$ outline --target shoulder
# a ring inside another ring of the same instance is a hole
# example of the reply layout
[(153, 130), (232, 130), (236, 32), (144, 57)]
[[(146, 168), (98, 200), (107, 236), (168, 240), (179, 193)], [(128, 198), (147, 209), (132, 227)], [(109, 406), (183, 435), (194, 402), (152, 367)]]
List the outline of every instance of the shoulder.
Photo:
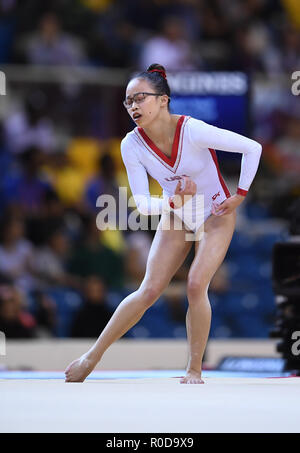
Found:
[(126, 134), (126, 135), (121, 141), (121, 150), (126, 148), (126, 147), (130, 146), (134, 143), (136, 142), (136, 136), (135, 127), (135, 129), (134, 129)]
[(203, 121), (189, 116), (187, 117), (186, 118), (185, 125), (185, 129), (192, 141), (193, 140), (199, 140), (199, 138), (207, 128), (209, 125)]
[(205, 122), (202, 120), (196, 119), (190, 116), (187, 122), (187, 128), (189, 132), (189, 135), (191, 139), (197, 141), (197, 143), (202, 142), (202, 141), (206, 143), (207, 139), (211, 137), (219, 131), (217, 127)]
[(193, 129), (205, 128), (208, 124), (201, 120), (188, 116), (186, 122), (188, 128)]
[(138, 144), (137, 138), (135, 130), (130, 131), (132, 132), (127, 133), (125, 137), (122, 139), (121, 144), (121, 153), (124, 163), (128, 162), (129, 163), (138, 158), (137, 152)]

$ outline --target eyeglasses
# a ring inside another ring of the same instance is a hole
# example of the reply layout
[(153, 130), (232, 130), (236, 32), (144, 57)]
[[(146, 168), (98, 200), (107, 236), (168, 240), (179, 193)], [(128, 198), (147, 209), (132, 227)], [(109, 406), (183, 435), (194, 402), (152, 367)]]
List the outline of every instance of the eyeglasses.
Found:
[(148, 96), (161, 96), (165, 94), (163, 93), (156, 93), (142, 92), (138, 92), (140, 93), (136, 93), (131, 97), (127, 97), (123, 102), (124, 105), (126, 109), (132, 107), (134, 101), (137, 104), (139, 104), (143, 102), (146, 98)]

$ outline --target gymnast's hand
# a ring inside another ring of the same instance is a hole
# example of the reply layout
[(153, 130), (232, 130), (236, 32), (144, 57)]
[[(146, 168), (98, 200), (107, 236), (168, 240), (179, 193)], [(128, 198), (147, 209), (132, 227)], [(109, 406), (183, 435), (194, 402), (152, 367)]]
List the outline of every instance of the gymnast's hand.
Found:
[(245, 197), (241, 195), (237, 194), (235, 194), (227, 199), (222, 203), (221, 204), (215, 203), (212, 204), (212, 214), (216, 216), (221, 216), (226, 215), (231, 213), (244, 201)]
[(175, 209), (182, 207), (185, 203), (195, 195), (197, 190), (197, 186), (193, 180), (192, 182), (191, 178), (190, 178), (186, 176), (182, 176), (182, 179), (178, 181), (178, 183), (175, 190), (174, 196), (171, 197), (170, 202), (173, 203)]

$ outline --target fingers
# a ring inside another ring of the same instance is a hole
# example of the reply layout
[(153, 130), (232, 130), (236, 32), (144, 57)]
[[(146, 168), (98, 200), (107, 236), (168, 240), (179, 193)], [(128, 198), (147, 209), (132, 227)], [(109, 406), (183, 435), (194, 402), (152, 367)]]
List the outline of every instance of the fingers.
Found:
[(224, 202), (220, 204), (218, 203), (212, 203), (211, 212), (214, 215), (218, 216), (222, 216), (228, 214), (230, 214), (233, 210), (232, 206), (231, 206), (224, 201)]
[(175, 192), (173, 193), (178, 194), (181, 192), (181, 180), (179, 180), (175, 189)]
[(193, 181), (188, 177), (184, 176), (182, 177), (181, 192), (185, 192), (183, 193), (189, 195), (194, 195), (196, 192), (197, 187), (194, 181)]
[(185, 177), (183, 177), (180, 181), (181, 185), (180, 192), (181, 192), (185, 191), (186, 187), (186, 184), (187, 182)]
[(229, 208), (226, 204), (226, 202), (223, 202), (222, 205), (221, 205), (217, 203), (212, 203), (212, 208), (211, 212), (213, 215), (220, 216), (225, 215), (230, 213), (230, 209)]
[(181, 177), (183, 178), (178, 181), (174, 194), (176, 195), (180, 195), (182, 197), (186, 195), (195, 195), (197, 190), (197, 187), (194, 181), (193, 181), (188, 177)]
[(221, 216), (225, 215), (229, 213), (227, 210), (224, 210), (220, 211), (216, 213), (211, 212), (216, 216)]

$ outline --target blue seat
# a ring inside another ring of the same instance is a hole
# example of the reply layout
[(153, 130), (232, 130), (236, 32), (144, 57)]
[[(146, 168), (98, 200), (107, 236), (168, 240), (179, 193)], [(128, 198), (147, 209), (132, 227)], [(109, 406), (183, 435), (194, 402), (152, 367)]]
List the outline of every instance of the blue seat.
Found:
[(58, 337), (68, 337), (70, 333), (70, 329), (73, 318), (75, 314), (80, 307), (82, 303), (82, 299), (78, 293), (72, 290), (61, 288), (54, 288), (47, 292), (51, 298), (55, 301), (57, 309), (57, 327), (55, 333)]
[(228, 259), (238, 256), (238, 257), (247, 254), (253, 255), (253, 248), (254, 238), (253, 238), (245, 233), (235, 231), (232, 238), (227, 254)]
[(223, 315), (217, 312), (213, 311), (212, 314), (211, 325), (210, 329), (209, 338), (228, 338), (232, 336), (233, 332), (226, 319)]
[(245, 213), (248, 218), (248, 219), (255, 220), (259, 220), (268, 219), (270, 216), (268, 209), (261, 205), (257, 203), (251, 202), (249, 202), (245, 204)]
[(11, 49), (12, 44), (14, 35), (15, 27), (15, 19), (11, 20), (11, 19), (4, 20), (6, 19), (0, 19), (0, 44), (1, 42), (0, 51), (0, 63), (6, 63), (9, 61)]
[(255, 247), (258, 255), (267, 258), (271, 259), (272, 255), (272, 251), (275, 243), (280, 241), (282, 239), (280, 235), (276, 233), (267, 233), (257, 238), (255, 242)]
[(236, 324), (235, 327), (235, 331), (236, 337), (241, 338), (268, 338), (270, 326), (265, 322), (262, 317), (254, 314), (245, 313), (247, 314), (240, 314), (235, 320)]

